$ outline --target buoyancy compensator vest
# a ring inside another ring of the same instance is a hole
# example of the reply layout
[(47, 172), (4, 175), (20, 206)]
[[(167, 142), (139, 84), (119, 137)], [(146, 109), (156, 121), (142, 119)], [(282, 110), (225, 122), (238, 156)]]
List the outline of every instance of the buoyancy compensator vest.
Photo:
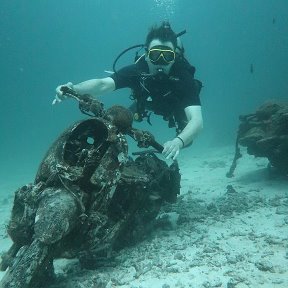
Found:
[[(140, 122), (146, 118), (148, 123), (151, 125), (150, 117), (152, 112), (151, 111), (150, 103), (149, 98), (148, 100), (150, 91), (146, 87), (144, 83), (146, 79), (150, 78), (154, 78), (154, 80), (167, 81), (177, 81), (180, 79), (174, 76), (169, 76), (160, 71), (156, 74), (151, 74), (143, 72), (141, 68), (145, 65), (145, 53), (139, 54), (142, 49), (146, 49), (144, 44), (138, 44), (140, 45), (135, 45), (128, 48), (123, 51), (118, 55), (113, 64), (113, 69), (114, 73), (117, 73), (116, 64), (120, 57), (127, 52), (132, 49), (140, 48), (136, 52), (134, 61), (139, 67), (139, 77), (140, 85), (136, 88), (132, 89), (130, 98), (135, 102), (129, 107), (132, 112), (134, 116), (134, 120)], [(178, 66), (187, 71), (194, 77), (195, 67), (191, 65), (184, 55), (185, 50), (179, 37), (186, 33), (186, 30), (185, 30), (177, 34), (177, 38), (176, 57), (175, 62)], [(184, 128), (187, 123), (186, 119), (184, 119), (182, 113), (171, 114), (170, 111), (166, 111), (162, 110), (161, 113), (153, 112), (156, 114), (161, 114), (164, 120), (168, 121), (168, 127), (176, 127), (177, 134)], [(198, 80), (194, 78), (194, 83), (195, 93), (199, 94), (202, 87), (202, 83)]]

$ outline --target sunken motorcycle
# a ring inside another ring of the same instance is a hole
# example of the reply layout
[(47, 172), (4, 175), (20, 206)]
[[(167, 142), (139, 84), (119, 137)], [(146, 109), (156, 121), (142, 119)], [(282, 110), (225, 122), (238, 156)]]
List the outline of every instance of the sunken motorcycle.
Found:
[(126, 244), (135, 241), (151, 227), (164, 201), (174, 202), (180, 189), (180, 176), (177, 161), (169, 166), (149, 150), (139, 152), (135, 160), (128, 156), (128, 147), (125, 135), (129, 135), (137, 142), (139, 147), (146, 148), (150, 146), (161, 152), (163, 148), (149, 132), (132, 128), (132, 117), (130, 111), (120, 106), (114, 106), (104, 111), (102, 104), (88, 95), (78, 95), (73, 90), (63, 87), (63, 93), (79, 101), (79, 109), (92, 117), (76, 123), (66, 130), (51, 146), (39, 167), (34, 183), (22, 187), (16, 191), (12, 212), (7, 231), (13, 242), (11, 248), (2, 256), (0, 268), (7, 271), (0, 283), (0, 288), (29, 288), (42, 287), (54, 274), (53, 260), (57, 258), (78, 258), (80, 263), (84, 268), (93, 269), (107, 259)]

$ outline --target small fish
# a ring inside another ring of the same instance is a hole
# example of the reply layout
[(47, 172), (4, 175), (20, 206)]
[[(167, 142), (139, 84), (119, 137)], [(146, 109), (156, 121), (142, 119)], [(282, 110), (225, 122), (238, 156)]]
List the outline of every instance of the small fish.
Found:
[(272, 22), (272, 24), (275, 24), (276, 22), (276, 18), (273, 17)]
[(254, 72), (254, 66), (251, 62), (250, 67), (250, 73), (253, 74)]

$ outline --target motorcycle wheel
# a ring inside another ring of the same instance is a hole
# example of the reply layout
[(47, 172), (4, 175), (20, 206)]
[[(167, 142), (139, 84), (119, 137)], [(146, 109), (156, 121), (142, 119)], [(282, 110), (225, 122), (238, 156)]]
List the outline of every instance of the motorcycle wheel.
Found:
[(0, 284), (0, 288), (31, 288), (44, 287), (44, 283), (47, 283), (47, 281), (53, 274), (53, 267), (52, 246), (48, 246), (42, 243), (36, 239), (28, 246), (23, 246), (18, 253), (12, 266), (8, 268), (8, 270), (2, 280)]

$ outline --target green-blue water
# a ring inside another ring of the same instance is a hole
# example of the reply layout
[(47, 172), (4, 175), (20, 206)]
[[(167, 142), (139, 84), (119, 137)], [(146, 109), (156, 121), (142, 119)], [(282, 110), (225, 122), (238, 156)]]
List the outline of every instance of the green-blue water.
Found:
[[(0, 187), (7, 182), (29, 175), (34, 175), (39, 163), (48, 147), (65, 127), (82, 117), (74, 101), (68, 101), (56, 106), (51, 106), (56, 86), (70, 81), (74, 83), (93, 78), (105, 76), (104, 70), (111, 70), (114, 59), (123, 50), (132, 45), (143, 43), (149, 27), (164, 20), (169, 20), (177, 33), (186, 28), (187, 32), (182, 38), (186, 51), (186, 56), (197, 69), (196, 76), (205, 84), (201, 94), (205, 129), (195, 144), (195, 149), (216, 145), (234, 144), (239, 114), (247, 114), (253, 112), (257, 106), (270, 99), (287, 99), (288, 77), (288, 0), (153, 0), (80, 0), (76, 1), (34, 0), (29, 1), (11, 0), (0, 0), (0, 67), (1, 71), (0, 84), (1, 89), (0, 140)], [(115, 103), (129, 105), (129, 90), (123, 90), (100, 98), (107, 107)], [(157, 120), (156, 116), (151, 118), (153, 123), (152, 132), (157, 130), (157, 136), (160, 142), (164, 142), (174, 135), (174, 131), (168, 131), (167, 124)], [(120, 61), (120, 66), (133, 61), (135, 53), (131, 52)], [(151, 127), (144, 125), (146, 129)]]

